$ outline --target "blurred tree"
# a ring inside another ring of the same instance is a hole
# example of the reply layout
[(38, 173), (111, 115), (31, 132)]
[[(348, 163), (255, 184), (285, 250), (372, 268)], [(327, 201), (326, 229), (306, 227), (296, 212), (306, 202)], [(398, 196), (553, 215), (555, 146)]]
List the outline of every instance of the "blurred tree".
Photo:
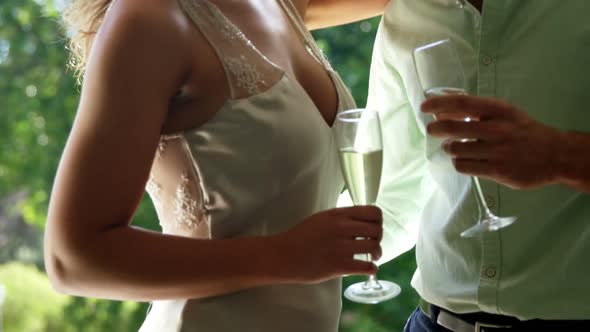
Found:
[(40, 268), (43, 266), (42, 248), (42, 236), (38, 227), (26, 223), (15, 206), (18, 206), (20, 201), (24, 198), (25, 192), (18, 192), (0, 200), (0, 248), (3, 248), (0, 252), (0, 265), (15, 260), (28, 264), (33, 264)]
[[(65, 46), (65, 38), (59, 23), (58, 2), (50, 0), (21, 1), (15, 0), (1, 0), (0, 5), (0, 198), (18, 192), (25, 192), (26, 196), (17, 205), (5, 209), (5, 217), (23, 218), (43, 231), (49, 196), (54, 175), (76, 111), (79, 90), (71, 73), (67, 71), (68, 56)], [(54, 306), (52, 310), (64, 310), (59, 316), (50, 319), (63, 322), (59, 331), (136, 331), (148, 305), (89, 299), (73, 298), (62, 305)], [(158, 229), (156, 217), (149, 199), (143, 199), (134, 222), (139, 226), (152, 229)], [(52, 301), (21, 289), (17, 288), (13, 293), (23, 301), (39, 301), (38, 306), (51, 306)], [(12, 248), (13, 241), (7, 240), (2, 247), (2, 255), (28, 247)], [(31, 310), (32, 315), (25, 316), (32, 322), (48, 318)], [(43, 331), (31, 328), (17, 328), (9, 331)], [(13, 302), (7, 302), (4, 308), (8, 310), (15, 308)], [(42, 257), (40, 251), (28, 255), (36, 257)], [(48, 282), (44, 276), (48, 292), (51, 292)]]
[[(29, 194), (19, 207), (26, 221), (44, 228), (49, 194), (59, 159), (71, 127), (77, 106), (79, 89), (76, 85), (71, 72), (67, 71), (68, 55), (65, 48), (65, 38), (59, 23), (59, 14), (52, 0), (19, 1), (15, 0), (2, 0), (0, 6), (0, 197), (19, 190), (26, 190)], [(157, 230), (157, 223), (149, 202), (143, 201), (139, 214), (145, 218), (138, 219), (142, 226)]]
[(63, 307), (68, 302), (68, 297), (56, 294), (52, 289), (46, 276), (35, 267), (15, 262), (5, 265), (0, 265), (0, 284), (6, 288), (6, 298), (3, 307), (3, 322), (6, 332), (39, 332), (43, 331), (50, 332), (57, 332), (62, 330), (63, 323), (61, 317)]
[[(66, 0), (1, 0), (0, 5), (0, 198), (19, 192), (26, 192), (25, 199), (11, 210), (43, 231), (48, 201), (55, 171), (75, 114), (79, 90), (71, 73), (66, 71), (67, 57), (64, 37), (59, 25), (59, 8)], [(64, 297), (48, 298), (22, 288), (14, 288), (11, 293), (23, 301), (31, 301), (32, 306), (54, 305), (51, 310), (61, 310), (61, 315), (57, 321), (61, 331), (136, 331), (145, 316), (147, 305), (128, 302), (119, 302), (77, 298), (69, 298), (64, 302), (55, 302)], [(322, 48), (347, 83), (360, 107), (366, 103), (369, 64), (378, 18), (333, 29), (329, 29), (313, 32)], [(382, 267), (379, 274), (381, 278), (393, 280), (402, 286), (403, 291), (399, 298), (380, 305), (360, 305), (345, 301), (343, 309), (342, 332), (369, 331), (400, 331), (406, 319), (416, 303), (416, 296), (408, 282), (415, 267), (413, 254), (409, 253)], [(134, 224), (151, 229), (159, 229), (156, 216), (148, 199), (144, 199), (134, 219)], [(41, 277), (40, 272), (10, 267), (10, 278), (27, 274)], [(32, 323), (55, 314), (41, 314), (28, 316)], [(5, 311), (20, 308), (14, 301), (5, 305)], [(6, 331), (38, 331), (33, 328), (19, 329)], [(34, 326), (47, 326), (46, 331), (52, 331), (48, 322)], [(352, 283), (356, 278), (345, 278), (346, 283)], [(0, 275), (0, 282), (7, 280)]]
[(0, 196), (17, 190), (26, 189), (29, 195), (20, 207), (27, 221), (42, 226), (47, 205), (48, 194), (61, 150), (70, 126), (77, 99), (72, 79), (64, 72), (66, 60), (60, 30), (56, 23), (57, 14), (52, 5), (41, 6), (37, 2), (27, 1), (3, 0), (0, 4), (0, 89), (2, 94), (0, 100), (0, 172)]
[(369, 74), (369, 67), (371, 60), (374, 39), (380, 19), (377, 18), (333, 28), (314, 31), (313, 34), (321, 48), (329, 59), (334, 68), (338, 71), (351, 91), (359, 107), (364, 107), (366, 103)]

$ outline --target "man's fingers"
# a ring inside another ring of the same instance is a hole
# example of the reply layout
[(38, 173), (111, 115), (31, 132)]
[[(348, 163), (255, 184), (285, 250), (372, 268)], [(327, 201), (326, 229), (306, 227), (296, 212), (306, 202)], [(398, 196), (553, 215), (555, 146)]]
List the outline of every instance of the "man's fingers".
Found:
[(496, 167), (491, 163), (485, 160), (471, 159), (465, 159), (457, 158), (452, 161), (457, 172), (474, 176), (482, 177), (486, 177), (493, 176), (497, 173)]
[(450, 140), (446, 140), (442, 145), (443, 150), (453, 158), (462, 159), (474, 159), (485, 160), (494, 159), (496, 156), (496, 144), (478, 140), (474, 141)]
[(443, 112), (436, 114), (436, 120), (445, 120), (464, 121), (468, 121), (465, 119), (469, 119), (469, 121), (480, 121), (479, 117), (475, 117), (474, 114), (472, 114), (465, 112), (455, 111), (451, 111), (453, 112)]
[(443, 120), (441, 121), (434, 121), (427, 126), (427, 130), (429, 134), (435, 137), (457, 139), (475, 139), (493, 141), (491, 140), (497, 141), (505, 139), (509, 133), (508, 127), (505, 123), (493, 121), (488, 122)]
[(429, 98), (422, 104), (421, 108), (423, 112), (436, 115), (440, 113), (455, 112), (460, 112), (482, 120), (489, 118), (499, 118), (508, 116), (513, 113), (513, 107), (506, 103), (497, 99), (487, 98), (465, 95), (450, 95), (446, 96), (440, 96)]

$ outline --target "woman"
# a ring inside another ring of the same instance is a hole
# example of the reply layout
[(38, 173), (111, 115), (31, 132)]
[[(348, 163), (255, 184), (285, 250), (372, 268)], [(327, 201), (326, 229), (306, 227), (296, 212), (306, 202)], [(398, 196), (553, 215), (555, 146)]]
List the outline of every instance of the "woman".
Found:
[[(136, 0), (102, 1), (75, 0), (69, 12), (74, 47), (85, 73), (79, 110), (56, 177), (49, 210), (45, 245), (46, 267), (54, 287), (63, 292), (82, 296), (154, 302), (141, 331), (337, 331), (340, 306), (340, 277), (344, 274), (370, 274), (376, 270), (373, 264), (352, 259), (357, 252), (380, 256), (381, 218), (378, 209), (366, 207), (326, 210), (333, 207), (343, 186), (331, 130), (337, 112), (355, 106), (343, 83), (325, 61), (302, 21), (308, 1), (251, 1), (161, 0), (148, 2)], [(130, 227), (130, 222), (145, 187), (153, 199), (164, 235)], [(316, 14), (329, 7), (317, 7)]]

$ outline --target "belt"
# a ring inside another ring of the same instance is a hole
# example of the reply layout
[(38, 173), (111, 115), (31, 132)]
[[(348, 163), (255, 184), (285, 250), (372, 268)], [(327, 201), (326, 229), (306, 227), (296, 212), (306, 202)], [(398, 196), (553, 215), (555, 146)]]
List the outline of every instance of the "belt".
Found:
[(432, 319), (434, 323), (451, 331), (456, 332), (511, 332), (515, 331), (519, 332), (530, 331), (542, 331), (546, 330), (553, 331), (590, 331), (590, 320), (533, 320), (521, 321), (514, 317), (490, 314), (481, 312), (477, 313), (461, 314), (457, 314), (429, 303), (420, 298), (420, 308), (426, 315)]

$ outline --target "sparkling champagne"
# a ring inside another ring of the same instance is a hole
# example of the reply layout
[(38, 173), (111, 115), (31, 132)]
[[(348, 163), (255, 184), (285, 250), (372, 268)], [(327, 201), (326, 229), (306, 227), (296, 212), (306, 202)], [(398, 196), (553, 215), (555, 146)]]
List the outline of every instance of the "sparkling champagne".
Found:
[(352, 200), (355, 205), (373, 205), (376, 201), (381, 177), (383, 156), (383, 150), (363, 151), (356, 151), (351, 148), (340, 149), (340, 162), (346, 183), (348, 187)]

